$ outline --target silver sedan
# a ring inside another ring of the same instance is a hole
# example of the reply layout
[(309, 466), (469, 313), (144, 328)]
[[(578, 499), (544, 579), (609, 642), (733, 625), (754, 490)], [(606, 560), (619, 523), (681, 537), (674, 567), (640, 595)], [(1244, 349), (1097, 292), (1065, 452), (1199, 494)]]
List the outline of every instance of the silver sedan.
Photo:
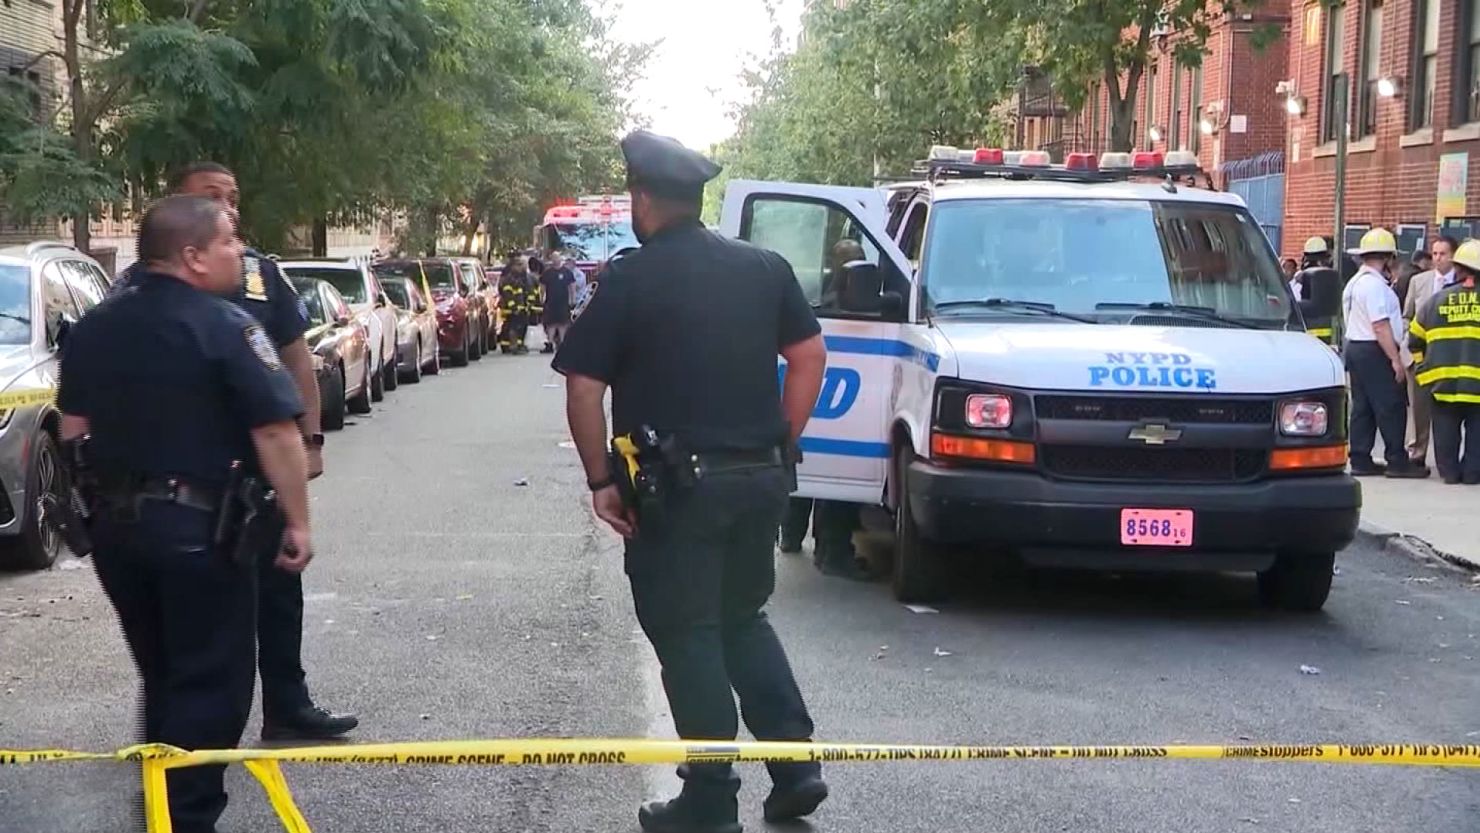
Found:
[(413, 383), (419, 382), (423, 374), (436, 376), (440, 371), (436, 312), (415, 282), (406, 278), (382, 278), (379, 285), (396, 309), (397, 321), (397, 372), (402, 382)]

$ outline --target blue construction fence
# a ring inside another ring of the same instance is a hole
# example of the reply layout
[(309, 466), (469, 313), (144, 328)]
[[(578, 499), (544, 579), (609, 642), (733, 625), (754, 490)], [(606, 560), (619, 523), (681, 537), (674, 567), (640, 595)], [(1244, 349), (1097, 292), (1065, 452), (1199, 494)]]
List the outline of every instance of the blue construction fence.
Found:
[(1281, 239), (1284, 210), (1285, 180), (1285, 164), (1283, 151), (1270, 151), (1245, 159), (1222, 163), (1219, 169), (1225, 176), (1227, 190), (1240, 196), (1245, 202), (1276, 252), (1281, 251)]

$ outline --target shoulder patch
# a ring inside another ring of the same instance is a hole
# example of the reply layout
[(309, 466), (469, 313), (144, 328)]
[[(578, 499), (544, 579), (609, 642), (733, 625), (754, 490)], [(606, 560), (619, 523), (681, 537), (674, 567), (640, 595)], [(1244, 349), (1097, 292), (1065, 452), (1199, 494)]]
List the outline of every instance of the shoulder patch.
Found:
[(271, 370), (277, 370), (283, 367), (277, 351), (260, 325), (253, 323), (244, 328), (244, 336), (247, 343), (257, 357)]
[(244, 293), (248, 299), (262, 301), (267, 300), (267, 292), (260, 262), (258, 258), (248, 255), (243, 258), (244, 268)]

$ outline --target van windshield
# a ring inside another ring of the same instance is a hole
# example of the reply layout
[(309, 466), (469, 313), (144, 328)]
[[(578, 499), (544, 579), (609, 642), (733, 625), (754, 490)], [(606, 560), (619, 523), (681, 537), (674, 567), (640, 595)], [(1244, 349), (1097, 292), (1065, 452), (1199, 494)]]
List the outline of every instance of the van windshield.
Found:
[[(1023, 308), (1000, 302), (991, 308), (963, 302), (997, 299), (1052, 305), (1056, 311), (1090, 316), (1108, 322), (1149, 314), (1124, 307), (1198, 306), (1222, 317), (1263, 328), (1283, 328), (1291, 318), (1290, 296), (1277, 261), (1261, 230), (1246, 211), (1230, 206), (1190, 202), (1117, 200), (1027, 199), (947, 200), (936, 204), (921, 270), (927, 306), (936, 315), (1019, 315)], [(1153, 311), (1158, 323), (1168, 323), (1166, 316)]]

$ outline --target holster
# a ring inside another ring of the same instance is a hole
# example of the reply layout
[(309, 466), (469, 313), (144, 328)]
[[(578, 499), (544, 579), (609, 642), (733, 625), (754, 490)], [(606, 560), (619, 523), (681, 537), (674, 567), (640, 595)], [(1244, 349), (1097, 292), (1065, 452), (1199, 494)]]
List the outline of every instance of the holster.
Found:
[(218, 533), (227, 535), (222, 542), (231, 562), (242, 567), (252, 567), (280, 533), (280, 526), (277, 522), (278, 510), (276, 495), (267, 485), (257, 478), (245, 477), (234, 491), (238, 515), (234, 528), (224, 528), (218, 525)]
[(90, 438), (85, 435), (79, 438), (65, 441), (61, 444), (62, 454), (62, 464), (60, 468), (62, 491), (66, 498), (61, 508), (60, 530), (64, 543), (76, 558), (85, 558), (93, 552), (93, 542), (89, 530), (96, 498), (96, 482), (87, 457), (87, 446)]

